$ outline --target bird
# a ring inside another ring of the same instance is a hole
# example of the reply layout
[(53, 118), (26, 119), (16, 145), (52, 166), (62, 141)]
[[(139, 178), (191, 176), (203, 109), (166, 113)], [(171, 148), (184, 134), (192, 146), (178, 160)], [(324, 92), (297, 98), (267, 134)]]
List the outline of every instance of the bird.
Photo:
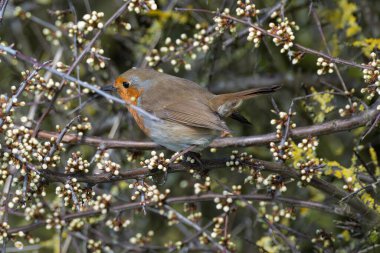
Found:
[[(231, 117), (244, 123), (249, 123), (244, 117), (237, 113), (237, 110), (244, 100), (249, 99), (257, 95), (271, 93), (280, 88), (279, 85), (249, 89), (237, 92), (216, 95), (192, 81), (147, 68), (132, 68), (118, 76), (114, 81), (112, 89), (116, 90), (118, 94), (127, 104), (127, 107), (140, 129), (156, 143), (166, 148), (175, 152), (180, 152), (186, 150), (191, 150), (191, 152), (198, 152), (205, 149), (215, 138), (232, 133), (223, 119), (227, 117)], [(131, 104), (144, 110), (146, 113), (142, 113), (129, 105)], [(153, 116), (154, 117), (148, 117), (147, 113)]]

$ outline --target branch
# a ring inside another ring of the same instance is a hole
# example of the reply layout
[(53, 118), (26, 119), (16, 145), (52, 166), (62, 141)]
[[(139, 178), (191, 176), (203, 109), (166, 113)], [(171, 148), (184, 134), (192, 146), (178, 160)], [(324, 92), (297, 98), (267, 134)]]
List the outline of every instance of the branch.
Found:
[(74, 82), (85, 88), (87, 88), (92, 91), (111, 101), (112, 101), (131, 107), (135, 110), (151, 119), (155, 121), (159, 121), (159, 119), (141, 108), (121, 99), (111, 95), (103, 91), (88, 83), (75, 78), (65, 73), (60, 72), (52, 67), (44, 66), (35, 59), (29, 56), (23, 54), (19, 51), (7, 46), (0, 45), (0, 51), (3, 51), (12, 56), (13, 56), (30, 64), (37, 65), (55, 75), (63, 79)]
[[(94, 184), (105, 183), (129, 179), (136, 179), (151, 176), (158, 173), (153, 172), (147, 168), (141, 168), (137, 169), (129, 170), (117, 176), (113, 176), (107, 173), (92, 175), (65, 174), (48, 170), (39, 170), (40, 175), (44, 177), (49, 182), (60, 182), (64, 183), (71, 178), (75, 177), (80, 182), (84, 182)], [(296, 181), (300, 181), (300, 175), (296, 170), (279, 163), (255, 159), (245, 165), (252, 168), (262, 169), (261, 170), (278, 174), (285, 178), (295, 179)], [(366, 226), (371, 226), (380, 222), (380, 215), (375, 211), (364, 204), (361, 200), (356, 197), (348, 198), (346, 204), (356, 211), (355, 217), (354, 218), (367, 221), (362, 223)], [(336, 199), (339, 201), (349, 195), (345, 190), (340, 189), (320, 178), (314, 177), (309, 184), (327, 195)], [(225, 164), (230, 159), (215, 159), (211, 160), (202, 160), (202, 166), (193, 163), (191, 169), (210, 171), (208, 170), (226, 168)], [(168, 173), (184, 172), (188, 172), (190, 168), (185, 164), (170, 164), (169, 166)], [(30, 164), (26, 164), (29, 169), (35, 170)], [(349, 207), (346, 212), (352, 213)]]
[[(85, 55), (90, 51), (92, 47), (110, 24), (124, 12), (129, 4), (130, 1), (128, 1), (122, 5), (105, 23), (102, 29), (100, 29), (86, 46), (80, 54), (71, 65), (69, 69), (67, 70), (66, 74), (69, 75), (72, 73), (76, 66), (78, 66), (80, 62), (84, 59)], [(43, 120), (44, 120), (53, 108), (55, 102), (59, 96), (64, 87), (64, 80), (62, 80), (50, 103), (49, 103), (48, 107), (39, 119), (36, 124), (35, 129), (33, 136), (36, 136), (39, 130)]]
[[(268, 31), (261, 27), (253, 24), (247, 21), (228, 15), (220, 14), (214, 11), (210, 11), (205, 9), (199, 9), (179, 8), (174, 9), (177, 11), (188, 11), (199, 12), (214, 15), (219, 15), (219, 16), (245, 25), (253, 28), (259, 31), (264, 35), (269, 36), (275, 38), (282, 39), (282, 37), (274, 34), (269, 33)], [(303, 52), (325, 58), (334, 63), (341, 64), (362, 69), (373, 69), (373, 67), (367, 65), (363, 65), (353, 62), (338, 58), (332, 57), (331, 55), (320, 52), (313, 49), (308, 48), (296, 43), (294, 43), (294, 47)]]
[[(380, 104), (380, 100), (377, 100), (368, 110), (361, 112), (354, 116), (347, 118), (328, 121), (324, 123), (304, 127), (300, 127), (290, 130), (289, 137), (302, 138), (312, 136), (317, 136), (330, 134), (350, 130), (364, 126), (370, 123), (380, 115), (380, 111), (376, 107)], [(117, 140), (91, 136), (89, 137), (82, 137), (72, 134), (68, 134), (63, 137), (62, 142), (70, 144), (84, 144), (94, 146), (100, 146), (108, 148), (119, 148), (139, 150), (164, 149), (164, 148), (152, 142), (144, 142), (121, 140)], [(260, 145), (266, 144), (273, 141), (279, 141), (274, 132), (267, 134), (243, 137), (222, 138), (214, 140), (210, 145), (210, 147), (218, 148), (229, 147), (236, 147)], [(45, 139), (57, 138), (60, 133), (45, 131), (40, 131), (37, 136), (38, 138)]]
[(0, 0), (0, 23), (2, 22), (5, 10), (7, 6), (9, 0)]
[[(41, 67), (45, 66), (50, 62), (46, 62), (39, 66), (32, 71), (28, 76), (20, 85), (17, 91), (9, 100), (4, 112), (1, 114), (5, 116), (9, 114), (13, 107), (15, 102), (17, 102), (19, 96), (20, 96), (27, 86), (32, 78), (37, 74)], [(5, 121), (2, 119), (0, 119), (0, 128), (4, 123)]]
[[(280, 197), (273, 198), (265, 194), (251, 194), (247, 195), (227, 195), (236, 201), (241, 199), (250, 200), (271, 202), (272, 201), (287, 204), (296, 207), (301, 207), (315, 209), (332, 214), (341, 215), (341, 213), (338, 206), (331, 206), (322, 204), (317, 202), (300, 200), (292, 198)], [(226, 196), (221, 194), (217, 194), (209, 193), (210, 194), (187, 196), (174, 197), (166, 199), (165, 204), (191, 203), (210, 201), (214, 201), (215, 198), (225, 198)], [(69, 221), (78, 218), (90, 217), (95, 216), (101, 214), (101, 211), (92, 210), (77, 212), (65, 215), (62, 220)], [(20, 231), (27, 232), (38, 228), (46, 224), (43, 220), (35, 223), (23, 226), (12, 228), (8, 230), (8, 234), (13, 234)], [(123, 211), (140, 208), (142, 203), (136, 202), (129, 203), (116, 205), (110, 208), (110, 211), (118, 213)], [(146, 203), (146, 206), (153, 206), (157, 203)]]

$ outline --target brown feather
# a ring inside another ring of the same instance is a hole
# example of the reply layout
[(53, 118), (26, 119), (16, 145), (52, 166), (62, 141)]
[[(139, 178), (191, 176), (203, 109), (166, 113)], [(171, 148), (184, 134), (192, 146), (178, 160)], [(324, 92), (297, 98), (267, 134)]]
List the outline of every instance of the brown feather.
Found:
[(167, 106), (161, 110), (156, 110), (155, 115), (160, 118), (179, 123), (190, 126), (205, 128), (229, 132), (228, 128), (224, 121), (220, 119), (220, 118), (217, 114), (213, 113), (207, 105), (201, 104), (192, 100), (187, 100), (179, 103), (171, 104)]
[(249, 99), (257, 95), (271, 93), (282, 87), (278, 85), (258, 88), (254, 88), (242, 91), (231, 93), (217, 95), (213, 98), (210, 99), (209, 104), (212, 109), (218, 112), (218, 114), (225, 117), (231, 115), (241, 104), (243, 100)]

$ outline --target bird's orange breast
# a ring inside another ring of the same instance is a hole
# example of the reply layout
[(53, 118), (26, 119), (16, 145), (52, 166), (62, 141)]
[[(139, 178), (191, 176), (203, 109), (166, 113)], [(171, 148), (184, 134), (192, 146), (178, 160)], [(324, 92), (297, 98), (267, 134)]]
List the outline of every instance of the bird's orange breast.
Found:
[[(138, 89), (134, 87), (131, 87), (127, 89), (122, 89), (119, 91), (119, 95), (123, 98), (122, 99), (136, 106), (139, 106), (138, 101), (141, 97), (143, 90), (144, 89)], [(128, 109), (131, 114), (135, 120), (140, 129), (146, 134), (149, 135), (149, 130), (145, 126), (143, 117), (140, 116), (137, 111), (132, 108), (133, 107), (128, 107)]]

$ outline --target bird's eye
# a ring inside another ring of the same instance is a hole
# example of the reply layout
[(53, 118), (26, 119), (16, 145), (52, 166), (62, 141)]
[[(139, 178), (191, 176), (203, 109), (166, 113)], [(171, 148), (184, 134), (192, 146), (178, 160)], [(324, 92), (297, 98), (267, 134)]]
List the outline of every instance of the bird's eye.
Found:
[(124, 88), (129, 88), (130, 84), (129, 82), (125, 81), (122, 83)]

